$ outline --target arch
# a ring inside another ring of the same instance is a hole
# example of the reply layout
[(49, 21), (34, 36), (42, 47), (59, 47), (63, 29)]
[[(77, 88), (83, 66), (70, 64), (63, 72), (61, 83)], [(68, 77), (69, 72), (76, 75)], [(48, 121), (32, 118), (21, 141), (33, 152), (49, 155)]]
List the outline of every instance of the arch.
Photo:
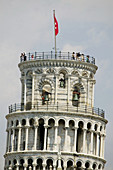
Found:
[(28, 161), (28, 165), (27, 170), (29, 170), (29, 168), (30, 166), (32, 170), (33, 170), (33, 158), (28, 158), (27, 163)]
[(82, 74), (83, 77), (87, 78), (88, 76), (88, 72), (87, 71), (83, 71)]
[(32, 74), (32, 70), (28, 70), (26, 73), (26, 76), (31, 76)]
[(11, 122), (11, 126), (15, 125), (14, 124), (12, 119)]
[(75, 167), (73, 167), (74, 164), (72, 160), (68, 160), (67, 163), (67, 170), (71, 170)]
[(37, 164), (36, 169), (38, 169), (42, 170), (43, 168), (43, 164), (42, 166), (43, 160), (40, 158), (37, 159)]
[(15, 158), (13, 161), (13, 165), (16, 165), (17, 164), (17, 160)]
[(73, 75), (79, 77), (80, 76), (80, 72), (77, 70), (72, 70), (71, 75)]
[(50, 166), (52, 170), (53, 168), (53, 159), (52, 158), (48, 158), (46, 161), (46, 169), (50, 169)]
[(98, 127), (98, 125), (96, 123), (94, 126), (95, 131), (97, 131)]
[(32, 117), (29, 121), (29, 125), (32, 126), (34, 126), (35, 121)]
[(26, 124), (26, 119), (22, 119), (21, 124), (23, 126), (27, 125)]
[(80, 160), (78, 160), (76, 164), (77, 168), (81, 168), (82, 166), (82, 161)]
[(63, 73), (66, 75), (67, 74), (69, 74), (69, 70), (65, 68), (62, 68), (58, 70), (58, 74)]
[(73, 106), (77, 106), (78, 107), (80, 95), (80, 88), (76, 86), (73, 87), (72, 98), (72, 104)]
[(89, 121), (87, 124), (87, 130), (91, 130), (91, 127), (92, 125)]
[(43, 78), (39, 81), (38, 85), (38, 89), (40, 93), (41, 96), (43, 86), (47, 84), (49, 84), (51, 86), (51, 90), (55, 89), (54, 88), (54, 83), (51, 79), (47, 78), (43, 77), (45, 78), (41, 77)]
[(99, 164), (98, 169), (101, 169), (102, 168), (102, 164)]
[(19, 120), (16, 120), (15, 123), (16, 128), (19, 124)]
[(98, 164), (94, 162), (92, 166), (93, 169), (96, 169), (97, 165)]
[(42, 103), (43, 105), (46, 104), (50, 103), (52, 99), (52, 89), (50, 84), (49, 83), (45, 83), (42, 87), (42, 95), (41, 93), (42, 99)]
[(90, 162), (88, 161), (87, 162), (86, 160), (85, 167), (87, 170), (90, 166)]
[(83, 121), (79, 121), (78, 124), (77, 134), (77, 138), (76, 151), (80, 153), (81, 152), (83, 151), (83, 129), (84, 125)]
[(51, 127), (54, 127), (55, 125), (55, 120), (52, 118), (51, 117), (48, 121), (48, 125)]
[(44, 134), (45, 130), (44, 125), (44, 119), (42, 118), (41, 117), (38, 121), (38, 126), (39, 124), (38, 129), (38, 138), (39, 136), (38, 141), (38, 148), (39, 150), (43, 150), (44, 146)]
[(64, 117), (60, 117), (60, 119), (59, 117), (57, 121), (59, 125), (59, 121), (62, 120), (65, 122), (66, 125), (66, 119)]
[(75, 121), (73, 120), (69, 120), (69, 127), (74, 128), (75, 126)]

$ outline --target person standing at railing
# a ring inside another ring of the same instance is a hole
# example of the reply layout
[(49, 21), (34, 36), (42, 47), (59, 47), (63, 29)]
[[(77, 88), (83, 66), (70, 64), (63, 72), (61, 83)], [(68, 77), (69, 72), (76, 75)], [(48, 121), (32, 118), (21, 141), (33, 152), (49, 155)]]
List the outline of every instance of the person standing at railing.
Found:
[(88, 62), (90, 62), (89, 59), (89, 55), (87, 55), (86, 58), (86, 62), (90, 63)]
[(27, 59), (27, 57), (24, 52), (22, 53), (21, 54), (20, 58), (22, 63), (23, 60), (24, 61), (28, 60)]
[(72, 55), (72, 59), (75, 60), (75, 52), (73, 52)]

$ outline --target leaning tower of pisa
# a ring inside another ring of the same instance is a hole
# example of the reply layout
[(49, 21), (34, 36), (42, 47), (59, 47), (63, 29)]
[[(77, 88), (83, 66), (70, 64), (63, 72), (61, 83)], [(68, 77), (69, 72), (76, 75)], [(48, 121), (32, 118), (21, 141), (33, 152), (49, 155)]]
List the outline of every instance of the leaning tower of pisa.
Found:
[(58, 52), (56, 53), (52, 52), (44, 52), (40, 53), (38, 52), (25, 54), (21, 54), (19, 66), (21, 74), (21, 99), (20, 103), (16, 103), (9, 106), (9, 112), (6, 116), (7, 122), (7, 137), (5, 159), (5, 163), (4, 170), (68, 170), (72, 169), (79, 170), (88, 170), (98, 169), (103, 170), (106, 162), (104, 158), (104, 145), (105, 141), (107, 120), (105, 118), (105, 114), (103, 110), (94, 106), (94, 86), (96, 82), (94, 76), (98, 67), (95, 64), (95, 58), (78, 53), (69, 53)]

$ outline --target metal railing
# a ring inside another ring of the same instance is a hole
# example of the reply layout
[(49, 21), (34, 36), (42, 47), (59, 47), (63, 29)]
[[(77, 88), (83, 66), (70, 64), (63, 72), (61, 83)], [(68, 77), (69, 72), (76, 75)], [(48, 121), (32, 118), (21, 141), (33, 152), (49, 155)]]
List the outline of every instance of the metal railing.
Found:
[(20, 57), (20, 62), (28, 61), (37, 60), (74, 60), (84, 62), (95, 64), (95, 58), (88, 55), (86, 55), (78, 53), (74, 54), (69, 52), (62, 52), (60, 51), (56, 53), (52, 51), (50, 52), (37, 52), (24, 54), (22, 53)]
[(27, 111), (31, 110), (42, 111), (56, 111), (60, 112), (58, 111), (65, 112), (84, 113), (95, 115), (101, 116), (101, 117), (105, 118), (105, 112), (104, 110), (99, 108), (93, 107), (88, 106), (83, 103), (78, 103), (78, 105), (76, 106), (70, 105), (66, 102), (64, 103), (63, 101), (63, 108), (62, 105), (60, 102), (56, 104), (52, 103), (48, 103), (48, 101), (44, 104), (40, 103), (42, 102), (40, 101), (36, 103), (32, 103), (30, 102), (25, 105), (23, 104), (25, 103), (14, 104), (9, 106), (9, 113), (11, 113), (21, 111)]

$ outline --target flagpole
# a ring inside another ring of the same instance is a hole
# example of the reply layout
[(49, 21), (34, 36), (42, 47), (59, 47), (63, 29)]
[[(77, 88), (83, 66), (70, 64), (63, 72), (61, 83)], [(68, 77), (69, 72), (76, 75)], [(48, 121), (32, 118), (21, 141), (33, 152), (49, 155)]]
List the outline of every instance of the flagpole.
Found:
[(55, 10), (53, 10), (54, 22), (54, 29), (55, 41), (55, 58), (57, 53), (56, 46), (56, 41), (55, 28)]

